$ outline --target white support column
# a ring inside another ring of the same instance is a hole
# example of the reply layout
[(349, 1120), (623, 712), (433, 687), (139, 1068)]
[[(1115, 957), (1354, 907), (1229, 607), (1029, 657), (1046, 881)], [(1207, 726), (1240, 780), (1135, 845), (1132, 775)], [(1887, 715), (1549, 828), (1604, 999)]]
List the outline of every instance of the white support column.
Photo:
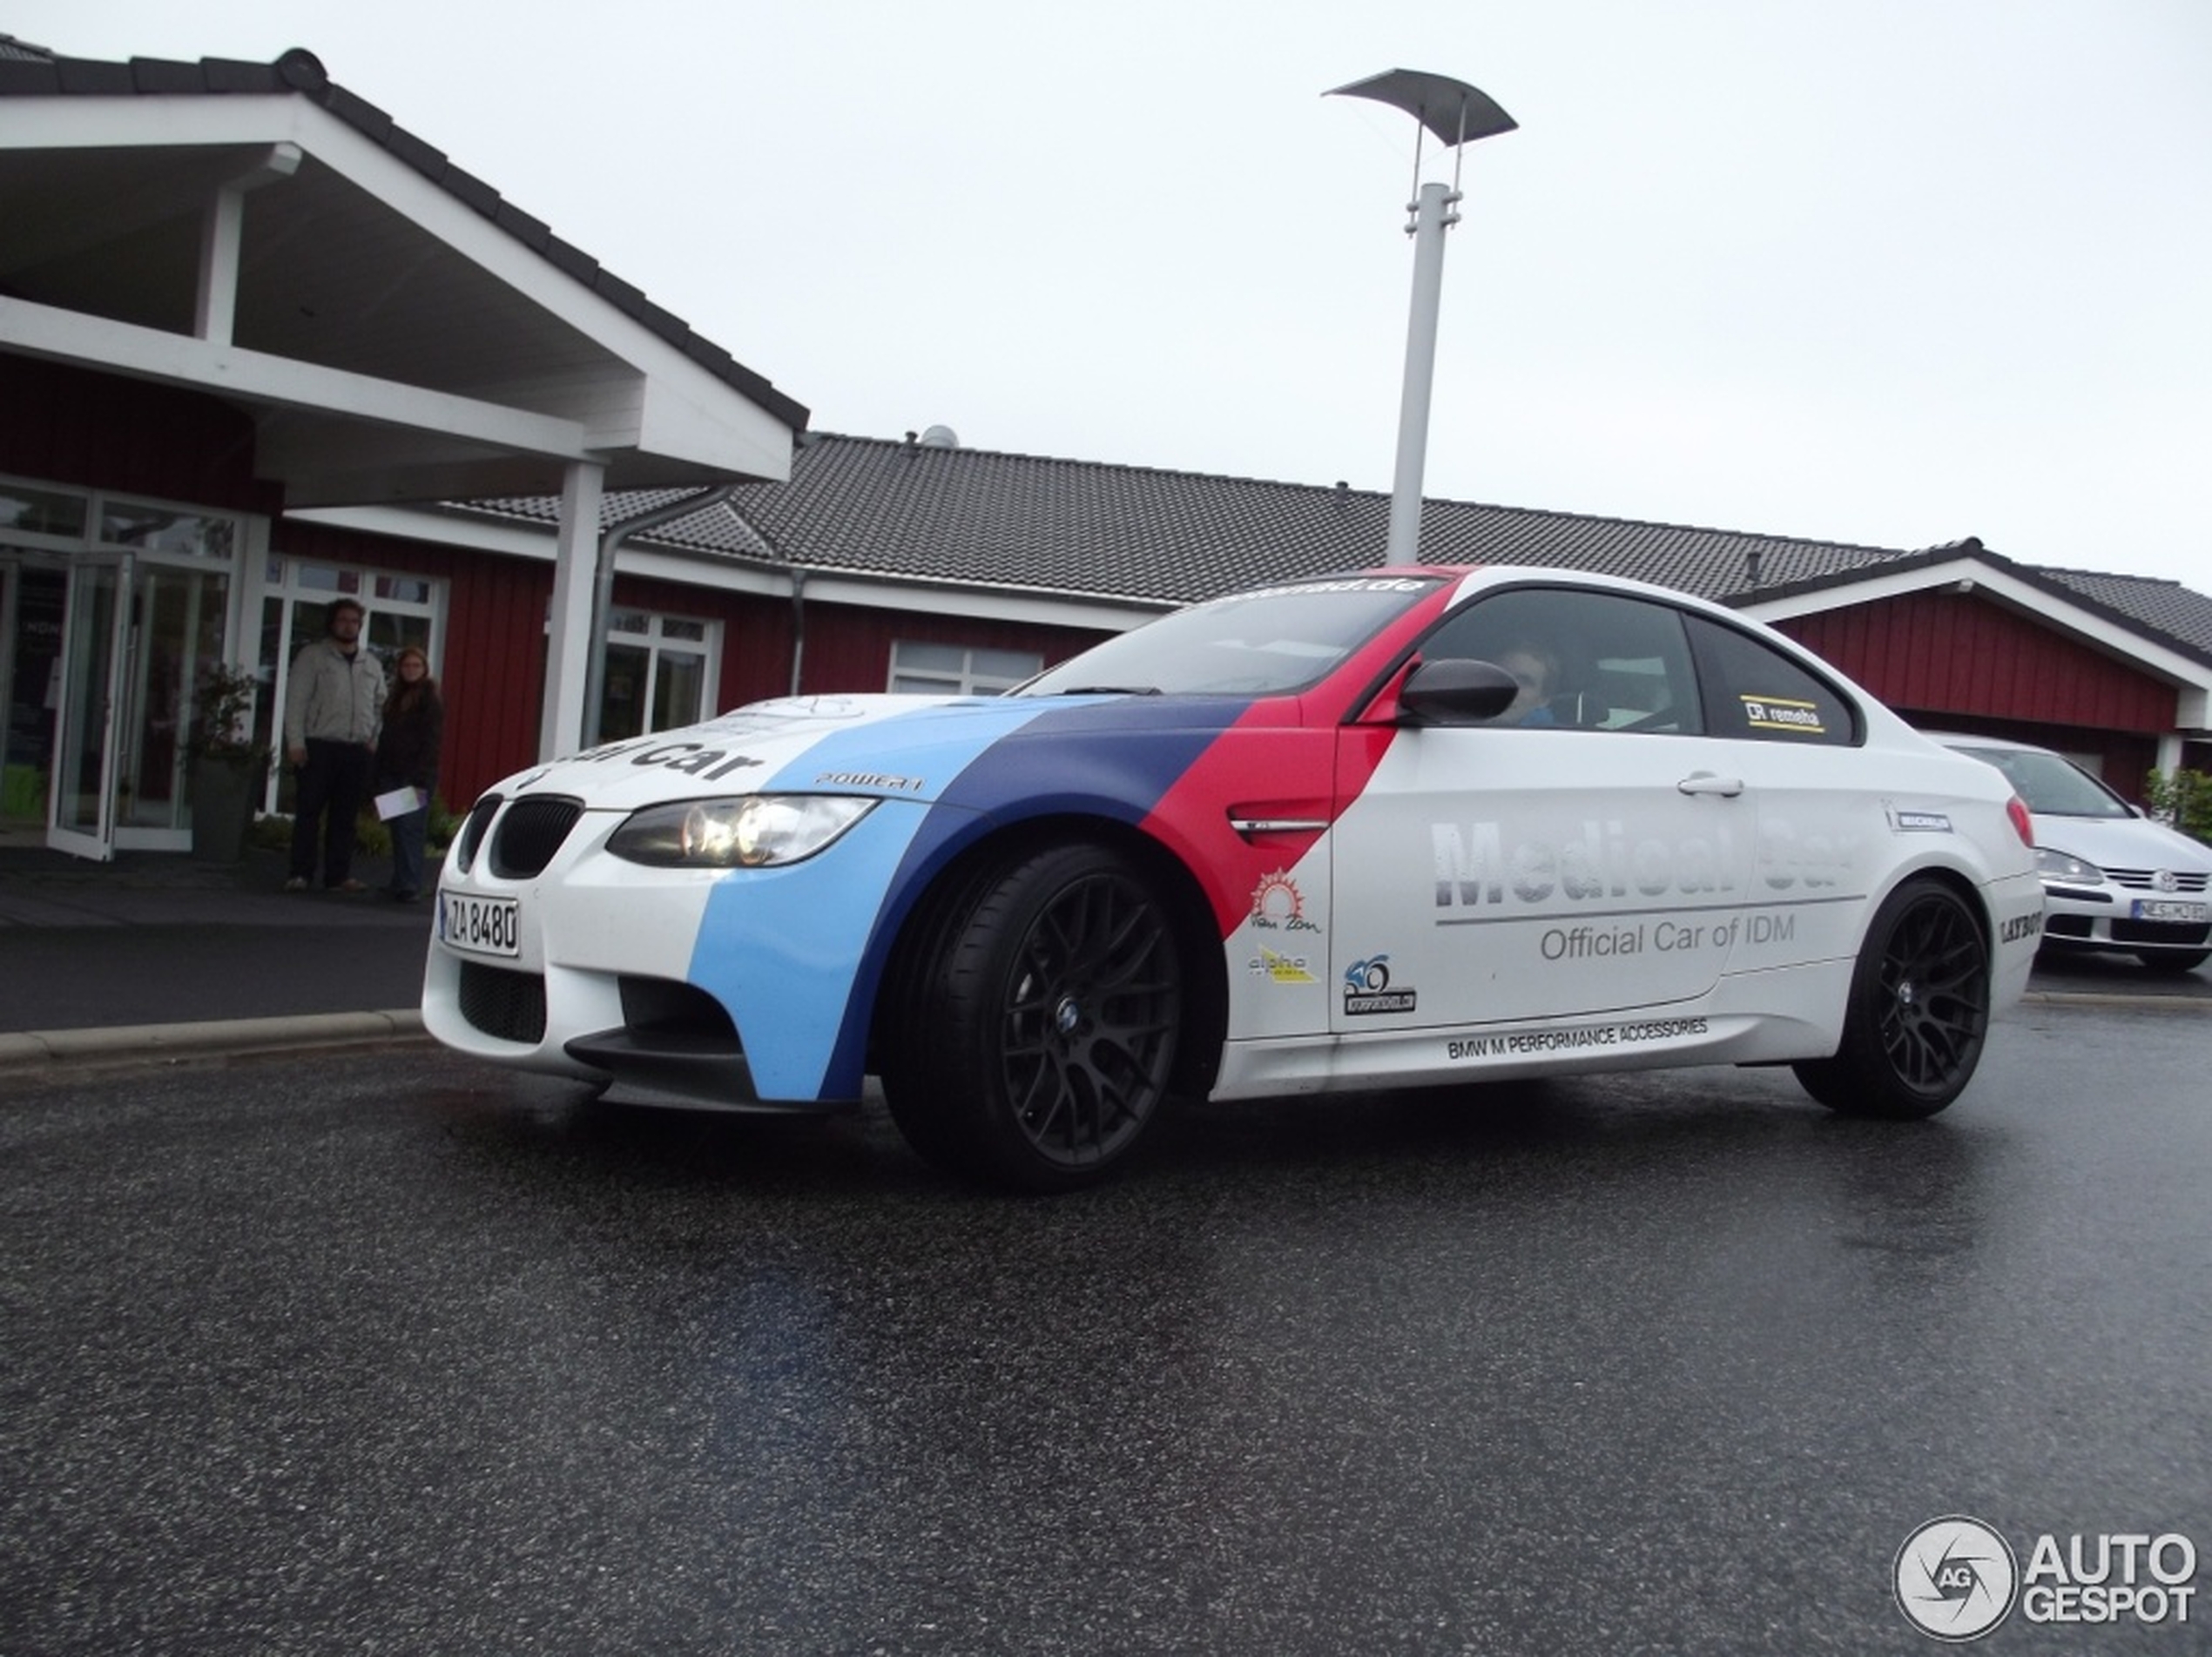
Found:
[(203, 218), (201, 253), (193, 330), (195, 338), (221, 347), (233, 342), (242, 243), (245, 197), (250, 191), (293, 175), (303, 158), (297, 145), (284, 143), (273, 145), (252, 168), (218, 188)]
[(592, 649), (593, 577), (598, 549), (604, 467), (601, 461), (578, 461), (566, 468), (557, 537), (556, 569), (548, 630), (548, 654), (538, 754), (541, 762), (576, 751), (582, 746), (586, 686)]

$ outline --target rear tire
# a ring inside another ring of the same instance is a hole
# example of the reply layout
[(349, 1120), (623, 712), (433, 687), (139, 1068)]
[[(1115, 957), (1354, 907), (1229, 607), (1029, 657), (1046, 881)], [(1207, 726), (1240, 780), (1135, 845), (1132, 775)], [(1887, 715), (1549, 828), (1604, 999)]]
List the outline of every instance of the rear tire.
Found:
[(924, 1158), (952, 1172), (1030, 1191), (1069, 1190), (1103, 1179), (1130, 1155), (1165, 1098), (1177, 1054), (1184, 995), (1182, 965), (1165, 906), (1150, 884), (1123, 857), (1103, 846), (1079, 843), (1020, 855), (974, 879), (918, 923), (920, 933), (893, 979), (892, 1035), (882, 1069), (887, 1101), (900, 1132)]
[(1813, 1098), (1843, 1115), (1894, 1120), (1916, 1120), (1937, 1114), (1964, 1091), (1978, 1064), (1986, 1031), (1990, 998), (1989, 949), (1977, 917), (1967, 902), (1939, 881), (1921, 877), (1899, 886), (1878, 908), (1853, 973), (1841, 1043), (1834, 1058), (1797, 1062), (1793, 1071)]

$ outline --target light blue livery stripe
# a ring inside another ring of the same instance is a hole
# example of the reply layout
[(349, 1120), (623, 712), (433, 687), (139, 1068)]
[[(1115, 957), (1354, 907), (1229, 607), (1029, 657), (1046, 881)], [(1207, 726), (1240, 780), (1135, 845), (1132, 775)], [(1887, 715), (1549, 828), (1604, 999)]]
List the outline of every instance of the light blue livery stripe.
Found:
[[(809, 1100), (821, 1098), (860, 968), (887, 894), (929, 811), (922, 798), (893, 794), (819, 857), (786, 868), (736, 872), (718, 883), (709, 898), (687, 972), (688, 980), (725, 1003), (737, 1022), (756, 1088), (764, 1100)], [(834, 731), (780, 769), (760, 791), (811, 791), (823, 775), (847, 772), (911, 776), (933, 797), (992, 744), (1035, 719), (1048, 704), (1006, 701), (921, 711)]]

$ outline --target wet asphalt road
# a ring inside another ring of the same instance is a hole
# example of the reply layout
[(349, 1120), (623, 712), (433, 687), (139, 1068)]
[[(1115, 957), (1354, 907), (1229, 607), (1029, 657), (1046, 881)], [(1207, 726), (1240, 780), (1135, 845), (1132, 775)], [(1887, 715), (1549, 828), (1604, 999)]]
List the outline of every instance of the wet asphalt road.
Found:
[[(2027, 1546), (2040, 1531), (2183, 1532), (2212, 1557), (2211, 1015), (2031, 1005), (2000, 1028), (1976, 1088), (1935, 1123), (1890, 1128), (1831, 1118), (1779, 1073), (1708, 1071), (1455, 1094), (1187, 1111), (1129, 1180), (1071, 1200), (1007, 1200), (945, 1185), (908, 1155), (879, 1109), (825, 1125), (626, 1110), (420, 1048), (0, 1091), (0, 1652), (1932, 1653), (1891, 1602), (1891, 1560), (1914, 1526), (1963, 1511)], [(2205, 1652), (2205, 1626), (2038, 1628), (2016, 1614), (1979, 1652)]]

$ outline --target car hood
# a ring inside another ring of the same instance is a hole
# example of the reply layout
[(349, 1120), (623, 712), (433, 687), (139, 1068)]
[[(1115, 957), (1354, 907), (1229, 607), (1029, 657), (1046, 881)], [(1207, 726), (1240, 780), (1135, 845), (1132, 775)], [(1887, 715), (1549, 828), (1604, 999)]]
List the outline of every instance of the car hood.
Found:
[(1146, 697), (932, 697), (880, 694), (787, 697), (750, 704), (698, 724), (610, 744), (515, 774), (494, 786), (500, 795), (562, 795), (581, 799), (589, 810), (626, 810), (667, 800), (774, 791), (846, 794), (933, 802), (983, 752), (1013, 738), (1152, 735), (1179, 727), (1216, 731), (1247, 704)]
[(2060, 851), (2105, 868), (2212, 872), (2212, 848), (2155, 821), (2139, 818), (2091, 818), (2047, 814), (2032, 814), (2037, 845)]

